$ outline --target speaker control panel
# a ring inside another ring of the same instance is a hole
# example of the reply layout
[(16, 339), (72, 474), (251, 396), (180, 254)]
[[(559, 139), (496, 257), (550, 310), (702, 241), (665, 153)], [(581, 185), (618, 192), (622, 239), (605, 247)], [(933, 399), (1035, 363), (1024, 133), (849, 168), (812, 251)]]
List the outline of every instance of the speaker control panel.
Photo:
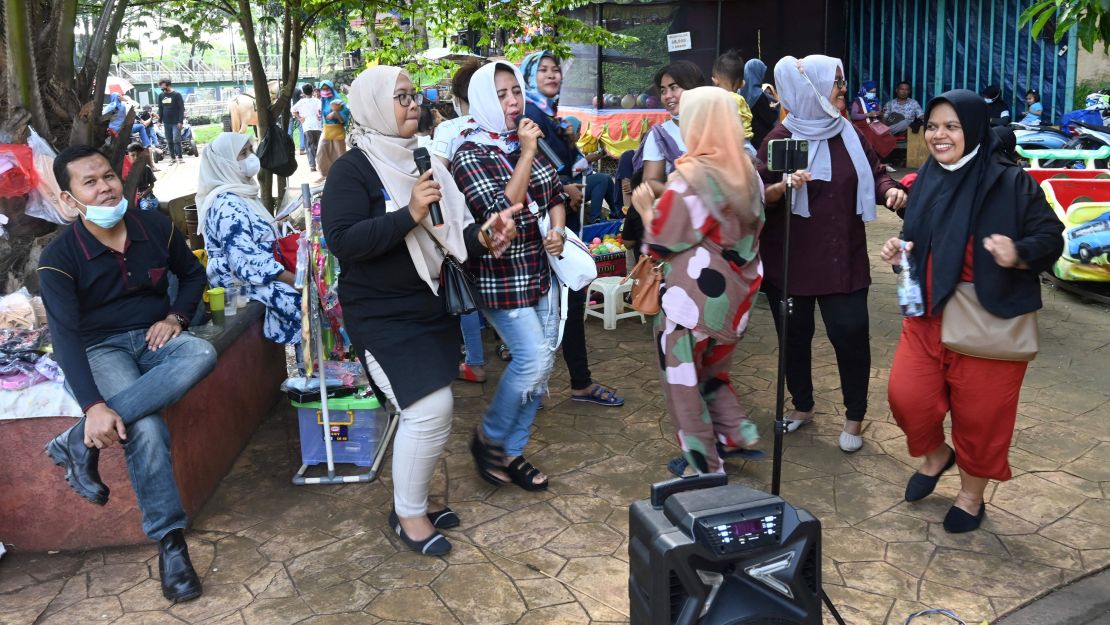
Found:
[(737, 553), (764, 546), (780, 544), (782, 532), (783, 511), (781, 504), (752, 509), (740, 510), (732, 513), (722, 514), (697, 519), (695, 524), (697, 541), (706, 545), (714, 552), (720, 554)]

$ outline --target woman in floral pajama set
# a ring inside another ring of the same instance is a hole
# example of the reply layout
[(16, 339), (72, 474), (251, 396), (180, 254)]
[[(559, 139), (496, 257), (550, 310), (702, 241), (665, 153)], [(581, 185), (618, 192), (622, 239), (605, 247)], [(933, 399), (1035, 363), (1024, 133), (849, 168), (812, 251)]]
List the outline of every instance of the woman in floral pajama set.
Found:
[(735, 112), (735, 103), (727, 92), (707, 86), (686, 92), (681, 103), (682, 135), (689, 151), (678, 160), (665, 192), (657, 201), (647, 184), (635, 189), (633, 203), (644, 219), (646, 252), (663, 263), (664, 285), (661, 290), (662, 311), (653, 321), (664, 392), (671, 418), (688, 465), (700, 473), (725, 471), (721, 454), (758, 443), (758, 432), (738, 400), (729, 380), (733, 352), (747, 326), (750, 309), (764, 274), (758, 251), (759, 234), (764, 222), (762, 189), (750, 159), (743, 151), (743, 131)]

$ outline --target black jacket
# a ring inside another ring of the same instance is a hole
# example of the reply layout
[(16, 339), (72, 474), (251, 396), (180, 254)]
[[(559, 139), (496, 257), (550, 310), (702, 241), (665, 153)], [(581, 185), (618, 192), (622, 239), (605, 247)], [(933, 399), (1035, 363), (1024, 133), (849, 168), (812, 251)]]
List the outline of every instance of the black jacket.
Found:
[[(1048, 204), (1043, 192), (1034, 179), (1018, 166), (1009, 166), (992, 186), (973, 221), (972, 235), (974, 283), (980, 302), (985, 309), (998, 317), (1009, 318), (1037, 310), (1042, 307), (1039, 273), (1050, 269), (1063, 252), (1063, 225)], [(1014, 239), (1020, 259), (1028, 265), (1029, 269), (1001, 268), (983, 245), (983, 240), (994, 234), (1004, 235)]]

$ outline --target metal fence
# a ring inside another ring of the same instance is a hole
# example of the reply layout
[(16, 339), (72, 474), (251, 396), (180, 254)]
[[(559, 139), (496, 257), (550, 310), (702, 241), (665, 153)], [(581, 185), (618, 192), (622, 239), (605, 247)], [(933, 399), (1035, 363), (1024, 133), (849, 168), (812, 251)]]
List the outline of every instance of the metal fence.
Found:
[(1045, 120), (1055, 120), (1072, 108), (1078, 45), (1074, 27), (1058, 46), (1051, 39), (1051, 27), (1038, 39), (1031, 38), (1028, 26), (1018, 29), (1019, 16), (1035, 0), (851, 0), (848, 5), (849, 19), (849, 90), (853, 95), (862, 81), (870, 79), (879, 82), (880, 97), (885, 101), (892, 97), (894, 87), (901, 79), (911, 82), (913, 97), (923, 104), (931, 97), (950, 89), (965, 88), (979, 92), (989, 85), (999, 85), (1012, 115), (1024, 110), (1024, 95), (1029, 88), (1041, 92)]

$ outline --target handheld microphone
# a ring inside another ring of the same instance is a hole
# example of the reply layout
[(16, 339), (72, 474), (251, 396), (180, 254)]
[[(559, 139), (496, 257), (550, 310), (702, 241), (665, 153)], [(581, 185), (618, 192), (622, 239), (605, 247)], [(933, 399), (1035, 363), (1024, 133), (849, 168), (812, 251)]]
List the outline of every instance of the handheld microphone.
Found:
[[(559, 158), (548, 144), (545, 138), (539, 138), (537, 142), (538, 147), (552, 164), (556, 171), (561, 171), (564, 167), (563, 161)], [(521, 122), (525, 117), (521, 115), (517, 117), (517, 125), (518, 129)]]
[[(413, 151), (414, 159), (419, 175), (422, 175), (431, 168), (431, 160), (429, 152), (426, 148), (420, 147)], [(429, 205), (429, 210), (433, 226), (438, 227), (442, 226), (444, 222), (440, 206), (438, 202), (434, 202)]]

